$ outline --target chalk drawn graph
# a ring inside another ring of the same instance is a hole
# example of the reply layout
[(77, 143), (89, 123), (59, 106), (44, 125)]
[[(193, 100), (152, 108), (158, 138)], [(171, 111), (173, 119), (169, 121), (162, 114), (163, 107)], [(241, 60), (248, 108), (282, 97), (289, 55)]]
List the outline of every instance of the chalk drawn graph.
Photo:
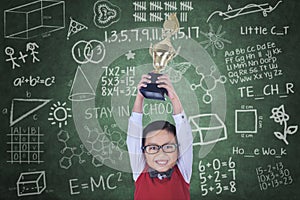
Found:
[(224, 20), (231, 19), (236, 17), (244, 15), (258, 12), (262, 12), (263, 16), (266, 17), (267, 17), (268, 13), (269, 13), (275, 10), (277, 7), (282, 1), (278, 1), (275, 6), (272, 7), (269, 3), (259, 4), (249, 4), (245, 6), (240, 8), (234, 9), (229, 5), (227, 11), (223, 12), (224, 11), (215, 11), (209, 15), (209, 16), (206, 22), (207, 22), (216, 14), (224, 18), (222, 19)]

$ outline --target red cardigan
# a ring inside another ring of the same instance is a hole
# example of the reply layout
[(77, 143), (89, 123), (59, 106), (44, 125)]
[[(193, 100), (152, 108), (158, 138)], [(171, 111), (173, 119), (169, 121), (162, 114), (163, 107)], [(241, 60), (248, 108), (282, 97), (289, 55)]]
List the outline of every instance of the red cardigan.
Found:
[(165, 178), (161, 180), (157, 178), (151, 178), (147, 172), (147, 166), (145, 169), (140, 175), (135, 183), (135, 188), (134, 199), (137, 200), (164, 200), (190, 200), (190, 184), (186, 183), (176, 164), (176, 166), (170, 178)]

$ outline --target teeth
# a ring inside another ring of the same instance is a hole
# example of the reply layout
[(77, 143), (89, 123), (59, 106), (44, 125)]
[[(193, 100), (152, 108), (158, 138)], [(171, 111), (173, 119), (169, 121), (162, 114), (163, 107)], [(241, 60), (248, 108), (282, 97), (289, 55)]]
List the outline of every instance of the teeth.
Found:
[(155, 162), (160, 165), (164, 165), (167, 164), (167, 161), (166, 161), (159, 160)]

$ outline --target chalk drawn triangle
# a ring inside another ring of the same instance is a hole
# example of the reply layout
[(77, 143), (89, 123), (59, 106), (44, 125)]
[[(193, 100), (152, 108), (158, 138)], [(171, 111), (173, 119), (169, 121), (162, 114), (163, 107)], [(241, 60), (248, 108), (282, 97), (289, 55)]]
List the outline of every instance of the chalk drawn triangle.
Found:
[(70, 21), (71, 19), (69, 26), (69, 28), (67, 36), (67, 40), (69, 40), (69, 37), (83, 30), (84, 29), (88, 29), (88, 27), (76, 21), (70, 17)]
[[(50, 99), (30, 99), (14, 98), (12, 101), (11, 105), (10, 116), (10, 126), (12, 126), (38, 110), (44, 106), (52, 100)], [(17, 113), (16, 109), (17, 107), (18, 111)], [(18, 103), (18, 107), (17, 105)]]
[(82, 70), (80, 66), (78, 66), (75, 76), (70, 92), (68, 99), (71, 101), (85, 101), (90, 100), (95, 98), (95, 92), (92, 87), (86, 76)]

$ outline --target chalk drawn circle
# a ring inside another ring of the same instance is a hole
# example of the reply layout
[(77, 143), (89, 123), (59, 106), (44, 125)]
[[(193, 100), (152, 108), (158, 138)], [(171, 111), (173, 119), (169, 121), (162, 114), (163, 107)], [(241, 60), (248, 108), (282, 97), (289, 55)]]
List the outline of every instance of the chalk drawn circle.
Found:
[(88, 62), (87, 58), (86, 60), (86, 54), (85, 56), (84, 50), (88, 43), (88, 42), (81, 40), (79, 41), (78, 41), (73, 45), (72, 50), (71, 49), (73, 59), (79, 64), (84, 64)]
[(53, 115), (54, 119), (58, 121), (59, 122), (61, 122), (67, 120), (68, 115), (67, 110), (63, 107), (58, 107), (53, 111)]
[(5, 50), (6, 55), (13, 55), (14, 53), (14, 49), (11, 47), (6, 47)]
[(102, 61), (105, 55), (105, 47), (103, 43), (97, 40), (92, 40), (88, 42), (87, 43), (83, 51), (84, 51), (84, 55), (87, 60), (88, 61), (92, 63), (96, 64)]
[[(98, 88), (100, 80), (104, 72), (104, 68), (100, 66), (109, 66), (119, 57), (126, 54), (129, 50), (133, 51), (139, 49), (149, 49), (150, 43), (145, 40), (141, 40), (144, 42), (139, 42), (139, 39), (136, 39), (136, 30), (141, 35), (143, 29), (135, 29), (135, 31), (128, 31), (128, 40), (122, 43), (114, 42), (102, 42), (106, 48), (106, 55), (99, 67), (95, 68), (91, 63), (85, 63), (81, 66), (92, 86), (98, 95), (102, 88)], [(74, 123), (79, 136), (83, 144), (93, 157), (101, 158), (102, 155), (98, 154), (95, 152), (90, 152), (91, 148), (87, 141), (88, 132), (85, 127), (89, 127), (90, 130), (98, 129), (99, 133), (104, 133), (108, 130), (103, 127), (101, 127), (99, 122), (103, 123), (103, 120), (94, 117), (90, 118), (86, 114), (89, 109), (99, 108), (103, 107), (102, 103), (106, 103), (108, 99), (103, 98), (99, 101), (93, 100), (80, 102), (72, 101), (72, 108)], [(174, 40), (173, 46), (181, 46), (181, 50), (179, 56), (192, 64), (196, 68), (198, 66), (202, 66), (202, 74), (210, 74), (210, 66), (216, 65), (213, 60), (203, 47), (200, 46), (198, 42), (190, 38), (183, 37), (183, 39)], [(210, 111), (219, 117), (223, 121), (225, 121), (226, 113), (226, 93), (223, 85), (218, 85), (214, 92), (218, 94), (217, 98), (222, 99), (222, 101), (217, 100), (211, 102), (211, 104), (205, 106), (210, 106)], [(103, 160), (103, 164), (109, 167), (120, 171), (131, 172), (130, 164), (128, 156), (123, 156), (123, 159), (119, 159), (120, 154), (114, 149), (109, 149), (113, 151), (111, 158)], [(183, 98), (184, 108), (187, 116), (195, 116), (201, 112), (197, 109), (192, 104), (188, 104), (189, 98)], [(210, 144), (212, 145), (207, 145), (201, 146), (198, 155), (200, 159), (205, 157), (214, 147), (215, 143)], [(125, 122), (128, 121), (128, 117), (124, 117), (123, 121), (115, 123), (118, 126), (123, 127)], [(223, 130), (219, 129), (214, 131), (214, 134), (219, 134), (220, 136)], [(129, 154), (126, 150), (121, 149), (122, 154)], [(220, 74), (216, 67), (215, 75)], [(132, 97), (128, 99), (131, 102), (135, 99)], [(122, 130), (124, 135), (126, 136), (126, 130)], [(204, 104), (199, 100), (199, 106)], [(152, 42), (154, 43), (159, 42), (158, 40)], [(149, 31), (153, 29), (148, 27)], [(115, 101), (111, 98), (111, 102)], [(211, 120), (209, 124), (213, 123)], [(210, 130), (206, 132), (209, 134)], [(118, 37), (122, 37), (119, 34)], [(198, 119), (194, 120), (197, 122)]]

